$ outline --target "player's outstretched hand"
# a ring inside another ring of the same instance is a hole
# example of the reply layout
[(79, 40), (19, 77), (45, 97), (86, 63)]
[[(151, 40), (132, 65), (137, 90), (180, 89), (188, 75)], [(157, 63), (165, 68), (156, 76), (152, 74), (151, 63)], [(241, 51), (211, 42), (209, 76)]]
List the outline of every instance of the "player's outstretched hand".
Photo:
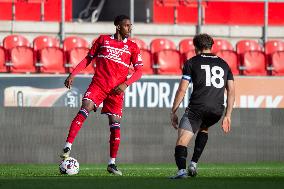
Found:
[(71, 87), (73, 83), (74, 77), (70, 74), (66, 79), (64, 83), (65, 86), (69, 89), (71, 89)]
[(175, 113), (171, 112), (170, 117), (171, 115), (171, 122), (172, 126), (176, 129), (178, 129), (178, 117)]
[(231, 121), (230, 117), (226, 117), (226, 115), (223, 119), (222, 124), (222, 128), (224, 132), (225, 133), (226, 133), (230, 132), (231, 122)]
[(114, 88), (114, 92), (117, 94), (120, 94), (126, 90), (127, 86), (125, 83), (123, 83)]

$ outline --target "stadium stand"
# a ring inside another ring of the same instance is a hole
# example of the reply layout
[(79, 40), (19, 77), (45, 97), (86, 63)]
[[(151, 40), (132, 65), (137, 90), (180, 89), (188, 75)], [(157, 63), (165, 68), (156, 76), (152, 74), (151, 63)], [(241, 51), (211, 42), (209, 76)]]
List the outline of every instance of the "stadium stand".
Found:
[(131, 41), (135, 42), (140, 49), (141, 51), (141, 49), (146, 50), (148, 50), (148, 45), (146, 44), (147, 43), (142, 40), (138, 38), (130, 38)]
[[(57, 47), (46, 47), (41, 50), (40, 57), (40, 63), (36, 65), (39, 66), (39, 69), (41, 73), (65, 73), (66, 71), (64, 63), (64, 55), (62, 49), (61, 49)], [(51, 57), (53, 58), (50, 58)]]
[(174, 75), (181, 74), (181, 59), (180, 54), (177, 50), (167, 49), (156, 53), (154, 57), (155, 67), (157, 70), (157, 72), (155, 73), (162, 75)]
[(6, 64), (6, 60), (5, 51), (3, 47), (0, 47), (0, 72), (7, 72), (7, 68), (5, 64)]
[(142, 57), (143, 63), (143, 74), (150, 75), (154, 74), (152, 59), (152, 55), (149, 50), (141, 49), (140, 52)]
[(36, 54), (38, 61), (40, 58), (41, 54), (41, 50), (45, 48), (54, 48), (52, 47), (59, 48), (60, 46), (60, 42), (57, 38), (49, 36), (40, 36), (36, 37), (33, 41), (33, 47)]
[(238, 58), (236, 52), (235, 52), (231, 50), (220, 50), (222, 51), (217, 51), (216, 54), (218, 56), (226, 61), (230, 67), (233, 74), (235, 75), (239, 75), (240, 73), (239, 74), (239, 69)]
[(159, 52), (159, 51), (167, 49), (176, 50), (176, 46), (174, 42), (168, 39), (164, 38), (155, 38), (157, 39), (153, 39), (150, 44), (150, 49), (152, 54)]
[(15, 47), (19, 46), (23, 46), (30, 47), (30, 43), (28, 39), (25, 37), (21, 35), (10, 35), (6, 36), (3, 40), (3, 45), (5, 49), (9, 51), (10, 50)]
[(269, 40), (271, 41), (267, 41), (265, 44), (265, 53), (266, 55), (270, 55), (278, 51), (284, 51), (284, 42), (280, 40)]
[(271, 74), (274, 76), (284, 76), (284, 51), (278, 51), (272, 54), (271, 69), (272, 67), (271, 71)]
[[(89, 43), (83, 38), (75, 36), (70, 36), (66, 38), (65, 38), (63, 42), (63, 49), (66, 60), (69, 64), (66, 65), (68, 66), (72, 65), (73, 66), (80, 62), (86, 55), (89, 49)], [(86, 73), (91, 72), (93, 72), (93, 69), (89, 70), (87, 70)]]
[(193, 39), (189, 38), (190, 39), (184, 39), (179, 42), (179, 51), (181, 55), (182, 62), (183, 62), (195, 55), (195, 51), (194, 48), (195, 50), (193, 43)]
[(267, 74), (266, 64), (265, 60), (265, 56), (263, 52), (259, 51), (249, 51), (245, 53), (244, 52), (242, 65), (240, 68), (243, 75), (252, 76), (266, 76)]
[(212, 51), (213, 53), (217, 53), (219, 51), (228, 50), (233, 51), (234, 49), (231, 43), (228, 41), (224, 39), (214, 39), (214, 43), (212, 47)]
[[(277, 75), (278, 71), (274, 72), (273, 71), (275, 62), (274, 64), (272, 61), (272, 56), (274, 53), (284, 51), (284, 42), (280, 40), (270, 40), (265, 43), (265, 49), (266, 61), (268, 66), (267, 68), (269, 72), (270, 75)], [(276, 64), (276, 71), (278, 67), (278, 66), (282, 66), (277, 63)], [(277, 56), (276, 54), (275, 56)]]
[(241, 40), (237, 42), (236, 46), (236, 50), (238, 55), (241, 55), (248, 51), (261, 51), (263, 50), (261, 45), (256, 41), (252, 40)]
[[(89, 50), (90, 49), (82, 47), (80, 48), (75, 48), (71, 49), (70, 53), (69, 54), (69, 61), (66, 65), (69, 69), (68, 68), (68, 72), (72, 72), (73, 70), (80, 61), (84, 59), (84, 58), (87, 54)], [(93, 74), (94, 72), (94, 61), (88, 65), (85, 69), (81, 71), (81, 73), (86, 74)]]
[(70, 37), (65, 38), (63, 42), (63, 48), (64, 52), (67, 52), (74, 48), (89, 48), (89, 43), (83, 38), (76, 36), (68, 36)]
[(12, 48), (10, 54), (11, 52), (11, 62), (7, 64), (9, 67), (9, 71), (13, 73), (35, 73), (36, 71), (35, 62), (35, 58), (33, 49), (29, 47), (22, 46), (19, 46)]

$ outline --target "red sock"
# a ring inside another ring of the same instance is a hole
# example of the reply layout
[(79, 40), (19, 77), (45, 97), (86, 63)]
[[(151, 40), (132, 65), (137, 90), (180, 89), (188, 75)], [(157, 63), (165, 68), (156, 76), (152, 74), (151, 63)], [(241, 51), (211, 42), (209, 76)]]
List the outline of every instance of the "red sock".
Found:
[(112, 158), (116, 158), (119, 147), (120, 141), (120, 124), (118, 123), (112, 123), (114, 124), (110, 125), (110, 142), (109, 140), (110, 144), (110, 157)]
[(88, 115), (88, 111), (85, 109), (81, 108), (77, 115), (76, 116), (73, 120), (70, 126), (69, 132), (66, 142), (68, 142), (72, 144), (74, 140), (82, 126), (84, 122)]

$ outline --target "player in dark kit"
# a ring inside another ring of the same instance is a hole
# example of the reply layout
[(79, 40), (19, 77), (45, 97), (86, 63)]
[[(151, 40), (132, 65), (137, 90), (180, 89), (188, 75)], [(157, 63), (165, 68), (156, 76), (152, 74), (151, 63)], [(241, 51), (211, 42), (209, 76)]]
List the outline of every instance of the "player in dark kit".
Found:
[[(196, 56), (193, 57), (185, 62), (183, 69), (183, 75), (180, 82), (179, 87), (176, 93), (171, 113), (171, 123), (174, 128), (178, 130), (178, 136), (175, 149), (175, 158), (178, 171), (176, 175), (172, 177), (173, 179), (186, 178), (188, 175), (193, 177), (197, 175), (197, 163), (208, 140), (208, 128), (218, 122), (222, 117), (224, 109), (224, 93), (226, 88), (227, 94), (227, 104), (224, 117), (222, 123), (222, 128), (225, 133), (230, 132), (231, 118), (235, 96), (234, 81), (231, 69), (225, 61), (217, 56), (211, 53), (211, 49), (214, 42), (212, 38), (207, 34), (199, 34), (194, 37), (193, 41), (195, 48)], [(191, 82), (193, 86), (193, 91), (190, 98), (190, 102), (178, 126), (178, 118), (176, 112)], [(195, 133), (197, 133), (193, 156), (187, 171), (186, 169), (187, 147), (191, 139)]]
[[(101, 35), (93, 45), (88, 54), (76, 67), (73, 72), (69, 75), (65, 81), (65, 87), (70, 88), (74, 80), (74, 76), (89, 65), (94, 58), (96, 61), (96, 69), (92, 80), (83, 98), (81, 108), (76, 116), (71, 123), (68, 136), (60, 158), (65, 158), (69, 157), (72, 144), (81, 127), (91, 111), (96, 111), (100, 104), (103, 102), (103, 107), (101, 113), (108, 115), (110, 130), (110, 137), (109, 141), (110, 145), (110, 156), (107, 168), (108, 172), (113, 174), (122, 175), (121, 171), (117, 167), (115, 163), (116, 158), (120, 142), (120, 123), (122, 115), (122, 109), (125, 89), (134, 82), (140, 79), (142, 75), (142, 61), (139, 48), (138, 48), (137, 44), (127, 39), (131, 31), (132, 25), (128, 16), (120, 15), (115, 18), (114, 23), (116, 29), (116, 33), (112, 35)], [(131, 63), (134, 68), (134, 73), (127, 79)]]

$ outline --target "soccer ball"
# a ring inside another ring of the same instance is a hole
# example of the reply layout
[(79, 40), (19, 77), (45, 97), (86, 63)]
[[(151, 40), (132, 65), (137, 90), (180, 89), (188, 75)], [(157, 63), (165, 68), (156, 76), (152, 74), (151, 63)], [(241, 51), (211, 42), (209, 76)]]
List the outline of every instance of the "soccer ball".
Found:
[(60, 165), (59, 166), (59, 170), (61, 174), (74, 175), (78, 173), (79, 171), (79, 163), (75, 158), (69, 157), (61, 161)]

